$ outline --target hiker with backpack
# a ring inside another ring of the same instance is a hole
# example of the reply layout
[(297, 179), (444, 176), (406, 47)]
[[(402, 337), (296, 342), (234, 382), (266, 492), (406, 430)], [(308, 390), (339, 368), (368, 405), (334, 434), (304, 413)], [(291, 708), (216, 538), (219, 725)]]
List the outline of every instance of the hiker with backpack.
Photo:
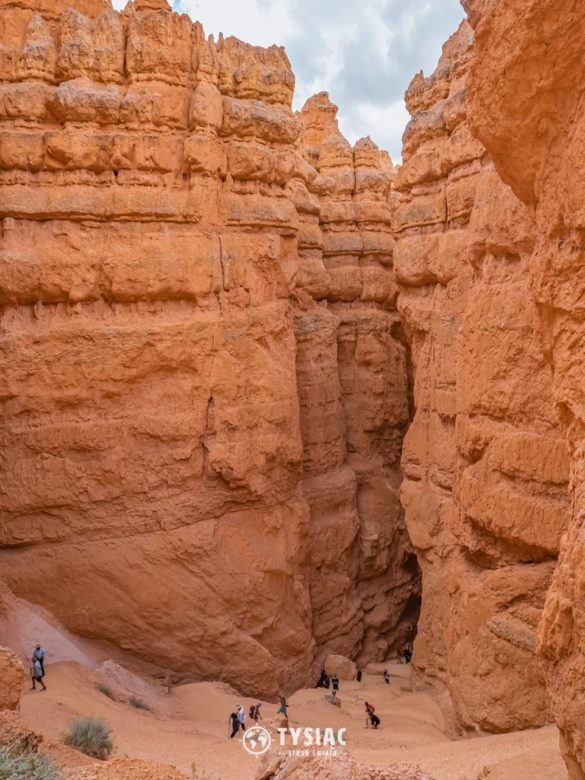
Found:
[(249, 715), (250, 719), (254, 721), (257, 724), (259, 720), (262, 720), (262, 717), (260, 713), (261, 703), (251, 705), (249, 709)]
[(375, 706), (365, 701), (365, 709), (367, 717), (365, 727), (368, 728), (370, 723), (374, 729), (377, 729), (380, 724), (380, 719), (375, 713)]

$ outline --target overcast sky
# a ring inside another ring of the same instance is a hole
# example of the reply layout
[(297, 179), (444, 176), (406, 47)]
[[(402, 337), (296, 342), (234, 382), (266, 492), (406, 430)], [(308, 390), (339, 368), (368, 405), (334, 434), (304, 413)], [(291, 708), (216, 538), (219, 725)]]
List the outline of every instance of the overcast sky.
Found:
[[(206, 33), (234, 35), (249, 43), (266, 46), (274, 43), (285, 46), (296, 76), (295, 108), (300, 108), (306, 99), (315, 92), (325, 90), (340, 108), (339, 117), (341, 130), (351, 142), (368, 134), (380, 146), (390, 151), (394, 161), (400, 161), (401, 137), (408, 118), (403, 101), (404, 92), (415, 73), (422, 69), (427, 76), (434, 70), (444, 41), (455, 31), (464, 14), (458, 0), (174, 0), (175, 10), (187, 13), (194, 19), (202, 22)], [(117, 8), (125, 6), (126, 0), (113, 0)]]

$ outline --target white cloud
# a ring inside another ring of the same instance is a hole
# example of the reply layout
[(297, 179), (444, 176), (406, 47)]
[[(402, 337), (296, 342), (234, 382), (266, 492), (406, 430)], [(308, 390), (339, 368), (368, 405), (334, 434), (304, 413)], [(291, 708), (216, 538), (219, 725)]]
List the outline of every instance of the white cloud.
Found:
[[(202, 22), (206, 33), (234, 35), (252, 44), (267, 46), (273, 43), (285, 46), (297, 79), (295, 107), (299, 108), (310, 95), (320, 91), (327, 91), (340, 108), (340, 127), (352, 143), (365, 134), (391, 152), (393, 159), (400, 160), (402, 133), (408, 120), (402, 97), (412, 77), (420, 70), (430, 75), (438, 61), (442, 44), (455, 30), (464, 15), (458, 0), (174, 0), (175, 10), (187, 13), (195, 20)], [(124, 7), (126, 0), (112, 0), (117, 8)]]

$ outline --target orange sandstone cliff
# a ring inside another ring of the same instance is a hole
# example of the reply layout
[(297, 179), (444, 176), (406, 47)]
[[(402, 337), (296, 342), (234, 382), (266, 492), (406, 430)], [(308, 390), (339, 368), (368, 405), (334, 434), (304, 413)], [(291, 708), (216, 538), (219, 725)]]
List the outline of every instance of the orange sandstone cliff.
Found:
[(545, 661), (548, 688), (556, 721), (561, 729), (561, 741), (572, 778), (585, 778), (585, 644), (584, 572), (585, 544), (583, 535), (585, 446), (584, 373), (584, 279), (583, 144), (585, 125), (582, 108), (585, 11), (581, 3), (570, 0), (512, 0), (508, 2), (468, 0), (466, 6), (478, 39), (470, 80), (470, 117), (475, 133), (480, 137), (494, 159), (499, 175), (529, 207), (536, 224), (534, 248), (526, 271), (540, 315), (544, 351), (553, 374), (552, 389), (556, 411), (569, 447), (571, 467), (569, 526), (547, 598), (539, 635), (540, 651)]
[(405, 97), (412, 119), (404, 134), (404, 162), (396, 180), (395, 235), (395, 270), (399, 291), (398, 307), (412, 345), (416, 415), (406, 437), (402, 460), (405, 479), (401, 489), (408, 529), (423, 571), (422, 612), (414, 664), (427, 680), (443, 683), (451, 694), (459, 722), (466, 728), (499, 731), (543, 724), (550, 716), (535, 636), (568, 517), (568, 457), (553, 408), (551, 370), (541, 351), (539, 317), (532, 299), (527, 271), (537, 232), (530, 212), (498, 177), (484, 147), (473, 137), (469, 124), (466, 86), (473, 49), (472, 30), (466, 21), (445, 46), (437, 71), (428, 79), (416, 75)]
[(574, 778), (584, 777), (583, 611), (580, 598), (582, 429), (580, 132), (582, 13), (574, 2), (468, 0), (468, 23), (451, 38), (432, 77), (415, 76), (405, 98), (411, 115), (400, 169), (368, 138), (351, 147), (338, 130), (335, 107), (323, 92), (292, 112), (294, 77), (283, 49), (251, 47), (233, 38), (206, 39), (200, 25), (171, 11), (166, 0), (137, 0), (116, 14), (107, 0), (5, 0), (0, 5), (0, 403), (0, 562), (2, 579), (16, 594), (51, 610), (70, 630), (114, 645), (180, 678), (222, 678), (243, 691), (269, 695), (309, 682), (328, 651), (363, 663), (385, 660), (415, 633), (423, 590), (414, 661), (419, 679), (447, 693), (459, 724), (468, 730), (504, 731), (543, 724), (555, 714)]
[(1, 577), (16, 594), (52, 610), (72, 631), (111, 643), (180, 677), (225, 679), (243, 690), (269, 694), (313, 680), (317, 659), (330, 649), (363, 661), (381, 660), (412, 632), (417, 617), (418, 568), (407, 542), (399, 497), (401, 440), (408, 422), (408, 359), (394, 305), (388, 196), (392, 172), (389, 160), (367, 141), (353, 150), (338, 136), (325, 140), (307, 110), (301, 117), (291, 111), (294, 77), (282, 48), (258, 49), (234, 39), (207, 40), (200, 25), (171, 11), (165, 0), (137, 0), (116, 14), (106, 0), (8, 0), (1, 5), (0, 166), (0, 397), (3, 413), (0, 492)]

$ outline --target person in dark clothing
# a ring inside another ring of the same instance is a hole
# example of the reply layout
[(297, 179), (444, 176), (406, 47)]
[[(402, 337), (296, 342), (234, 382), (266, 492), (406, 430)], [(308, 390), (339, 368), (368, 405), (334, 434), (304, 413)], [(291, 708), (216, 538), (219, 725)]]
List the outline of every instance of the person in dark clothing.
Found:
[(390, 682), (390, 677), (389, 673), (387, 669), (384, 669), (383, 676), (384, 682), (387, 684), (391, 683)]
[(375, 706), (365, 701), (365, 709), (367, 717), (366, 722), (366, 729), (371, 724), (373, 728), (377, 729), (380, 724), (380, 719), (375, 713)]
[(405, 647), (404, 654), (405, 663), (408, 664), (410, 663), (412, 656), (412, 646), (410, 643)]
[(324, 688), (328, 689), (329, 687), (330, 680), (325, 671), (325, 669), (323, 669), (315, 687), (318, 688)]
[(339, 690), (339, 681), (338, 676), (334, 675), (330, 678), (331, 686), (331, 694), (334, 700), (335, 700), (337, 694)]
[(356, 673), (356, 680), (357, 682), (361, 682), (362, 678), (362, 672), (361, 668), (358, 667)]
[(240, 727), (240, 723), (239, 716), (237, 711), (234, 711), (230, 714), (228, 722), (230, 723), (231, 730), (230, 739), (237, 735)]
[(31, 670), (32, 684), (31, 690), (36, 690), (35, 682), (39, 682), (42, 687), (41, 690), (44, 691), (47, 689), (43, 681), (44, 674), (43, 669), (41, 663), (37, 658), (33, 662)]

